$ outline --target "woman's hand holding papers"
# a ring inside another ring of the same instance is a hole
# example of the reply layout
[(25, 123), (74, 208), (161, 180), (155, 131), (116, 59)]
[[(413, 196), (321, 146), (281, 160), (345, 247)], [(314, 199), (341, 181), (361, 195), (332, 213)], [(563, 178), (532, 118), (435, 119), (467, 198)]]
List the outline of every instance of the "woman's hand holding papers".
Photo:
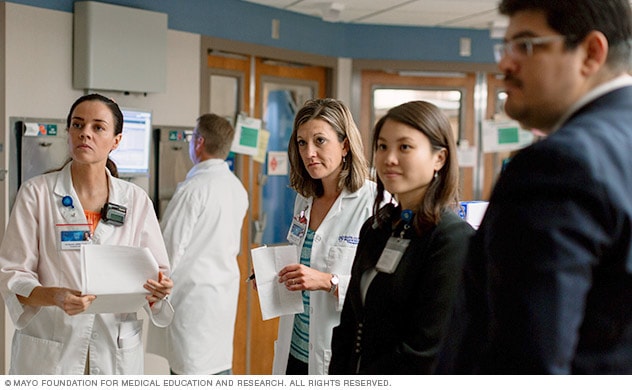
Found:
[(87, 310), (91, 303), (96, 299), (96, 295), (81, 295), (81, 291), (72, 290), (65, 288), (56, 288), (56, 292), (54, 298), (55, 304), (63, 310), (69, 315), (74, 315), (79, 314)]
[(147, 299), (150, 304), (151, 305), (159, 301), (167, 298), (171, 292), (171, 290), (173, 287), (173, 282), (169, 277), (164, 276), (162, 272), (159, 272), (158, 281), (150, 279), (145, 283), (144, 288), (152, 294), (147, 296)]
[(61, 287), (45, 287), (39, 286), (34, 288), (29, 297), (18, 296), (18, 300), (23, 304), (27, 305), (42, 306), (49, 306), (56, 305), (69, 315), (75, 315), (84, 312), (97, 297), (94, 295), (81, 295), (80, 291), (70, 289)]

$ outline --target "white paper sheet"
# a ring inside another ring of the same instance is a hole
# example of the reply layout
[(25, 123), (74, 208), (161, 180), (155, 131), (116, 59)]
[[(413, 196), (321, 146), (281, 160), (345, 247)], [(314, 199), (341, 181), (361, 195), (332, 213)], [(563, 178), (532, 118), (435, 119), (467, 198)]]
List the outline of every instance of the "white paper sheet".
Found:
[(300, 291), (288, 291), (284, 284), (278, 283), (278, 272), (285, 266), (291, 264), (298, 263), (296, 246), (290, 245), (283, 246), (263, 247), (256, 248), (251, 250), (253, 265), (256, 276), (257, 290), (259, 298), (261, 311), (263, 320), (266, 320), (283, 315), (293, 314), (303, 312), (303, 308), (302, 295)]
[(150, 293), (142, 287), (148, 278), (157, 280), (159, 271), (158, 265), (148, 248), (110, 245), (81, 245), (82, 294), (89, 294), (98, 296), (84, 313), (125, 313), (136, 312), (146, 303), (145, 297)]

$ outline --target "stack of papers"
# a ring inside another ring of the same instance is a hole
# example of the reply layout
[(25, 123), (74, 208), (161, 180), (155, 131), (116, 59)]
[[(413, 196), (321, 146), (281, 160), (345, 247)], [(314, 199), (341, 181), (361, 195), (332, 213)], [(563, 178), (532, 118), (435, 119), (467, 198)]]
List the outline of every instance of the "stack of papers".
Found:
[(159, 270), (157, 262), (148, 248), (110, 245), (81, 245), (82, 295), (96, 295), (97, 297), (84, 313), (129, 313), (138, 311), (146, 302), (146, 296), (150, 294), (143, 286), (149, 278), (157, 281)]
[(265, 320), (283, 315), (301, 313), (304, 311), (301, 291), (289, 291), (284, 284), (278, 283), (278, 273), (284, 266), (298, 262), (297, 249), (294, 245), (283, 245), (285, 246), (262, 247), (256, 248), (251, 250), (253, 265), (256, 277), (257, 288), (262, 316), (262, 319)]

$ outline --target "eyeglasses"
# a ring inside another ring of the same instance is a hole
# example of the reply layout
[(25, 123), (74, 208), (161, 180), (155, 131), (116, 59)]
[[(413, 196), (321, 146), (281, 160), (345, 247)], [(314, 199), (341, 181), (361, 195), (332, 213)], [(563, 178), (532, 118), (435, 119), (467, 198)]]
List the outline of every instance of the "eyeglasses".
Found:
[(199, 137), (199, 133), (195, 132), (188, 133), (188, 131), (185, 135), (185, 138), (187, 142), (191, 142), (193, 140), (198, 138)]
[(533, 55), (533, 50), (534, 46), (543, 45), (559, 40), (567, 39), (567, 36), (561, 35), (552, 35), (554, 36), (532, 37), (519, 38), (511, 40), (504, 43), (494, 45), (494, 54), (496, 62), (500, 62), (504, 56), (508, 56), (514, 59), (520, 59), (530, 57)]

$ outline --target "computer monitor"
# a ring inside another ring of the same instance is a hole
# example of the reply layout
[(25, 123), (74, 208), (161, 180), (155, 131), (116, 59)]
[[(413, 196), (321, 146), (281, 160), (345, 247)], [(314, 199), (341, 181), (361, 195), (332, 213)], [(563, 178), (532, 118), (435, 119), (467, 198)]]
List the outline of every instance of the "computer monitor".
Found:
[(121, 176), (149, 175), (151, 137), (152, 133), (151, 119), (152, 115), (151, 111), (141, 109), (121, 108), (124, 117), (123, 130), (123, 137), (117, 149), (110, 153), (110, 158), (116, 163), (120, 177)]

